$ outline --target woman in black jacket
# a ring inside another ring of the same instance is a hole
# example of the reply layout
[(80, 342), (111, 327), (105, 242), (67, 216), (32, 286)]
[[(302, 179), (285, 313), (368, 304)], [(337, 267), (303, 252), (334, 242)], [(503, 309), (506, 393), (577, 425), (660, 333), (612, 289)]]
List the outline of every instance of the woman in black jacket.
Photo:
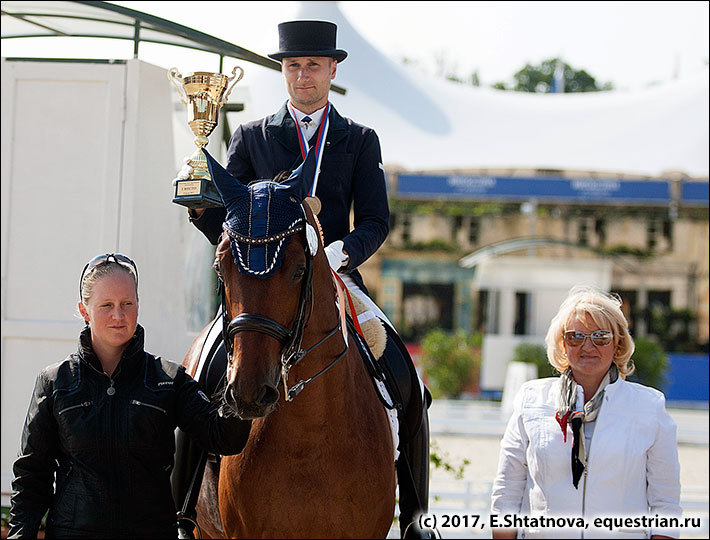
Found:
[(224, 455), (239, 454), (247, 440), (250, 423), (236, 418), (224, 418), (183, 367), (143, 351), (144, 331), (138, 323), (137, 269), (134, 262), (122, 254), (107, 254), (94, 257), (85, 267), (81, 277), (79, 310), (87, 325), (80, 335), (78, 351), (61, 362), (45, 368), (38, 376), (23, 431), (20, 454), (14, 464), (9, 538), (36, 537), (40, 522), (48, 509), (46, 537), (177, 537), (176, 511), (171, 492), (170, 479), (175, 449), (174, 430), (177, 425), (209, 450)]

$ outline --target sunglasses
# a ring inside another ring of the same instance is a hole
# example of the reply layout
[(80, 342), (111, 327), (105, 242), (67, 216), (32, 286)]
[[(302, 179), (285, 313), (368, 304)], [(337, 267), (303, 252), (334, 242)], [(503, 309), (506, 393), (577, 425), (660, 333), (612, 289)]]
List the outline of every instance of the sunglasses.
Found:
[(572, 347), (581, 347), (588, 337), (595, 346), (605, 346), (611, 344), (613, 337), (613, 333), (608, 330), (599, 330), (589, 333), (585, 333), (571, 330), (564, 332), (563, 338), (566, 344)]
[(86, 275), (98, 266), (112, 262), (125, 266), (134, 274), (137, 286), (138, 280), (138, 273), (136, 263), (125, 255), (118, 253), (106, 254), (98, 255), (91, 259), (85, 266), (81, 274), (80, 283), (80, 297), (81, 299), (83, 281)]

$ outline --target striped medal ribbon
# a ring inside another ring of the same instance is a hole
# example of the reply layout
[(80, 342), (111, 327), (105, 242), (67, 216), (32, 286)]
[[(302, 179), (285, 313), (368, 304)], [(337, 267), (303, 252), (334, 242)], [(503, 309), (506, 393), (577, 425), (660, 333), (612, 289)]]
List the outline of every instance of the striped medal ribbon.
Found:
[[(312, 185), (308, 193), (308, 198), (313, 199), (309, 202), (315, 214), (319, 213), (321, 205), (315, 194), (320, 173), (320, 168), (328, 130), (329, 122), (329, 113), (331, 105), (328, 101), (318, 132), (315, 145), (316, 155), (316, 165), (314, 177)], [(304, 161), (310, 148), (309, 144), (298, 122), (296, 122), (299, 144), (302, 157)], [(295, 119), (296, 117), (295, 112), (292, 111)]]

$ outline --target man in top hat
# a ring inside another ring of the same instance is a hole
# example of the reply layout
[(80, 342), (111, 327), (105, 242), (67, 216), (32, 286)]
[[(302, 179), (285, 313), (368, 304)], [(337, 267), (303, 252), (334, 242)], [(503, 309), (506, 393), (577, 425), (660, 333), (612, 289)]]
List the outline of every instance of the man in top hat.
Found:
[[(371, 256), (385, 240), (389, 230), (389, 209), (379, 140), (374, 130), (341, 116), (329, 102), (330, 83), (335, 78), (338, 65), (346, 59), (348, 53), (336, 47), (336, 24), (324, 21), (298, 20), (279, 24), (279, 51), (268, 56), (281, 62), (281, 69), (289, 98), (275, 114), (239, 126), (232, 135), (229, 145), (226, 170), (243, 183), (272, 178), (282, 171), (292, 171), (303, 162), (309, 149), (321, 141), (325, 144), (316, 189), (311, 195), (317, 198), (315, 211), (321, 224), (329, 263), (342, 277), (352, 294), (356, 294), (391, 328), (386, 317), (370, 298), (357, 267)], [(406, 455), (398, 460), (398, 477), (400, 481), (400, 525), (403, 535), (407, 527), (407, 537), (430, 537), (431, 531), (421, 531), (416, 524), (419, 513), (428, 511), (429, 432), (426, 405), (418, 382), (411, 385), (411, 397), (405, 405), (418, 418), (405, 433), (400, 429), (401, 453)], [(214, 245), (218, 243), (226, 213), (226, 208), (189, 209), (190, 220)], [(393, 329), (388, 328), (389, 339), (384, 356), (391, 370), (412, 381), (418, 381), (408, 356), (399, 350), (403, 346)], [(192, 170), (187, 164), (180, 172), (178, 178), (187, 178)], [(350, 230), (350, 208), (354, 211), (354, 228)]]
[[(281, 62), (283, 75), (289, 98), (276, 113), (260, 120), (239, 126), (233, 134), (229, 145), (226, 170), (245, 183), (258, 179), (272, 178), (280, 172), (295, 169), (304, 159), (309, 147), (315, 145), (328, 107), (328, 128), (316, 195), (322, 205), (318, 216), (325, 238), (329, 262), (370, 298), (357, 267), (374, 254), (384, 241), (389, 231), (389, 210), (379, 140), (374, 130), (342, 117), (329, 102), (330, 82), (335, 78), (338, 64), (346, 59), (348, 52), (336, 48), (336, 24), (324, 21), (292, 21), (279, 24), (280, 50), (268, 56)], [(222, 208), (189, 209), (191, 221), (215, 246), (221, 233), (226, 210)], [(350, 230), (349, 216), (351, 205), (354, 211), (354, 229)], [(188, 165), (181, 173), (186, 177), (190, 170)]]

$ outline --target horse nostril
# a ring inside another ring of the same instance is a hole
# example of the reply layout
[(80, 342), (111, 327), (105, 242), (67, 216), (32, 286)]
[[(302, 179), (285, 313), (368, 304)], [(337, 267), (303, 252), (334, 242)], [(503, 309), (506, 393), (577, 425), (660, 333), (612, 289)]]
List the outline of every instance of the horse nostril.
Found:
[(257, 397), (256, 402), (262, 406), (266, 406), (270, 405), (274, 403), (278, 400), (278, 392), (276, 388), (270, 385), (263, 385), (260, 392)]
[(228, 385), (226, 389), (225, 396), (225, 400), (233, 406), (237, 407), (236, 406), (238, 402), (236, 393), (235, 389), (233, 385)]

